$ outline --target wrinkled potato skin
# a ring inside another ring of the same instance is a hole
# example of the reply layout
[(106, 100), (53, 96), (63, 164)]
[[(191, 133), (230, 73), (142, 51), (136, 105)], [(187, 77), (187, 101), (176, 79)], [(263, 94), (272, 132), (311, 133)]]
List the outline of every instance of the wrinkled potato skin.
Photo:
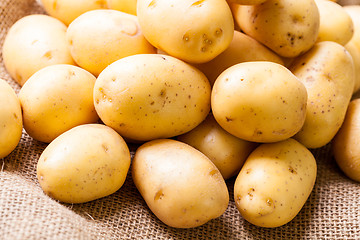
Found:
[(205, 119), (210, 110), (210, 105), (211, 87), (205, 75), (197, 69), (190, 65), (180, 60), (170, 56), (155, 54), (140, 54), (121, 59), (108, 66), (99, 76), (94, 87), (94, 99), (95, 107), (102, 121), (107, 125), (113, 128), (122, 136), (128, 139), (138, 141), (146, 141), (158, 138), (167, 138), (182, 134), (194, 128)]
[(107, 7), (106, 2), (107, 1), (91, 0), (41, 0), (42, 3), (45, 10), (49, 15), (54, 17), (58, 19), (64, 23), (64, 24), (69, 25), (72, 21), (85, 12), (97, 9), (103, 9)]
[(135, 154), (132, 165), (132, 177), (137, 188), (151, 210), (163, 223), (172, 227), (181, 228), (193, 228), (204, 224), (209, 221), (222, 215), (227, 208), (229, 200), (229, 195), (227, 187), (221, 174), (214, 164), (203, 154), (194, 148), (184, 143), (175, 140), (165, 139), (158, 139), (146, 143), (139, 147)]
[(212, 113), (220, 126), (233, 135), (242, 139), (253, 142), (272, 142), (284, 140), (296, 134), (301, 128), (305, 120), (306, 110), (307, 93), (303, 84), (285, 67), (277, 63), (256, 61), (258, 62), (246, 62), (235, 65), (227, 69), (217, 78), (213, 87), (211, 98)]
[(0, 79), (0, 133), (0, 159), (7, 156), (15, 149), (19, 142), (22, 134), (23, 125), (22, 120), (22, 114), (19, 100), (15, 92), (9, 84), (4, 80)]
[(347, 107), (350, 101), (353, 92), (355, 75), (353, 61), (351, 56), (342, 45), (330, 41), (318, 42), (309, 52), (296, 59), (290, 69), (306, 87), (308, 93), (308, 97), (306, 118), (303, 128), (293, 137), (308, 148), (318, 148), (323, 146), (330, 142), (340, 127), (344, 119)]
[(79, 66), (97, 76), (110, 64), (121, 58), (137, 54), (148, 54), (155, 53), (156, 49), (146, 40), (142, 33), (136, 16), (128, 14), (115, 10), (106, 9), (104, 10), (94, 10), (83, 14), (74, 20), (68, 27), (66, 35), (72, 57)]
[(244, 162), (250, 153), (257, 145), (256, 143), (246, 141), (238, 138), (230, 134), (220, 127), (211, 114), (210, 113), (205, 120), (193, 130), (177, 137), (177, 139), (190, 145), (202, 152), (214, 163), (221, 173), (225, 180), (235, 176), (240, 170)]
[(37, 164), (37, 177), (44, 192), (51, 197), (62, 202), (69, 203), (81, 203), (90, 201), (110, 195), (119, 189), (125, 181), (130, 165), (130, 152), (123, 138), (112, 129), (101, 124), (87, 124), (73, 128), (61, 135), (48, 145), (41, 155)]
[(46, 15), (37, 14), (33, 15), (29, 15), (18, 20), (9, 30), (5, 39), (2, 51), (4, 64), (11, 77), (22, 86), (27, 80), (31, 76), (40, 69), (50, 65), (59, 64), (75, 64), (70, 53), (66, 39), (66, 32), (67, 28), (63, 23), (56, 19)]
[(129, 14), (136, 15), (137, 0), (107, 0), (107, 5), (109, 9), (112, 9), (124, 12)]
[(360, 182), (360, 122), (360, 99), (356, 99), (351, 101), (348, 107), (344, 122), (343, 122), (342, 126), (334, 138), (332, 142), (332, 148), (334, 155), (336, 161), (338, 165), (345, 174), (347, 176), (355, 181)]
[(315, 0), (315, 2), (318, 7), (320, 16), (320, 20), (319, 33), (317, 41), (333, 41), (338, 43), (344, 45), (349, 42), (352, 37), (354, 32), (354, 28), (353, 23), (351, 18), (343, 8), (342, 6), (334, 2), (326, 0)]
[(137, 7), (137, 14), (139, 22), (145, 36), (152, 45), (166, 52), (170, 55), (190, 63), (201, 63), (209, 61), (218, 55), (228, 47), (232, 39), (234, 31), (234, 23), (231, 11), (226, 1), (222, 0), (209, 0), (205, 1), (183, 0), (176, 0), (172, 1), (164, 0), (138, 0)]
[(238, 5), (232, 5), (235, 20), (243, 31), (247, 34), (271, 49), (280, 56), (287, 57), (295, 57), (309, 50), (315, 43), (318, 35), (320, 20), (318, 8), (313, 0), (268, 0), (261, 4), (252, 6)]
[(96, 123), (99, 119), (93, 103), (93, 89), (96, 79), (94, 76), (85, 70), (72, 65), (60, 64), (46, 67), (35, 73), (24, 85), (20, 91), (19, 96), (23, 113), (23, 117), (24, 127), (27, 133), (36, 140), (48, 143), (64, 132), (80, 124), (92, 123)]
[(234, 187), (234, 199), (237, 207), (244, 219), (255, 225), (262, 227), (272, 228), (281, 226), (291, 221), (300, 211), (312, 191), (316, 179), (317, 167), (315, 159), (311, 152), (306, 147), (291, 138), (289, 139), (275, 143), (262, 144), (251, 153), (236, 179)]
[(211, 61), (201, 64), (194, 65), (206, 75), (212, 86), (217, 78), (224, 70), (234, 65), (242, 62), (255, 61), (269, 61), (277, 63), (284, 65), (283, 60), (279, 56), (263, 45), (254, 39), (247, 35), (238, 31), (234, 31), (234, 36), (232, 41), (227, 49)]

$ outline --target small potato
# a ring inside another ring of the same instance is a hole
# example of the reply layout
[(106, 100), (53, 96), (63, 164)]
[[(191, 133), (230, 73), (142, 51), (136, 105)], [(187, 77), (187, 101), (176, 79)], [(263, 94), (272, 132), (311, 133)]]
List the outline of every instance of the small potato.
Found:
[(213, 115), (220, 126), (233, 135), (242, 139), (253, 142), (272, 142), (284, 140), (296, 134), (301, 128), (305, 120), (306, 112), (307, 92), (304, 86), (288, 69), (277, 63), (257, 61), (259, 62), (246, 62), (235, 65), (227, 69), (216, 79), (211, 96), (211, 103)]
[(107, 0), (107, 4), (108, 8), (124, 12), (129, 14), (136, 15), (137, 0)]
[(107, 7), (106, 2), (108, 0), (51, 0), (40, 0), (45, 10), (49, 15), (54, 17), (58, 19), (64, 23), (64, 24), (68, 25), (76, 18), (82, 14), (88, 11), (98, 9), (102, 9)]
[(356, 99), (351, 101), (348, 107), (345, 119), (340, 129), (337, 133), (332, 142), (332, 148), (336, 162), (343, 172), (350, 178), (360, 183), (360, 99)]
[(221, 173), (224, 179), (226, 180), (238, 174), (245, 160), (253, 149), (258, 145), (258, 144), (240, 139), (230, 134), (220, 127), (211, 114), (210, 113), (205, 120), (193, 130), (177, 137), (177, 140), (181, 141), (190, 145), (202, 152), (214, 163)]
[(75, 64), (70, 53), (66, 39), (66, 31), (67, 27), (60, 21), (52, 17), (45, 15), (36, 14), (34, 15), (29, 15), (18, 20), (9, 30), (5, 39), (2, 51), (3, 57), (3, 61), (8, 72), (12, 78), (22, 85), (26, 82), (29, 77), (42, 68), (50, 65), (59, 64)]
[(138, 0), (137, 7), (137, 14), (139, 22), (145, 36), (151, 44), (158, 48), (175, 57), (191, 63), (202, 63), (211, 60), (225, 50), (229, 45), (232, 39), (234, 31), (234, 24), (232, 14), (230, 8), (225, 0), (175, 0), (171, 1), (167, 0)]
[(23, 112), (24, 127), (27, 133), (36, 140), (48, 143), (64, 132), (80, 124), (93, 123), (97, 122), (98, 118), (93, 103), (93, 89), (96, 79), (94, 76), (85, 70), (75, 66), (63, 64), (47, 66), (35, 73), (24, 85), (20, 91), (19, 96)]
[(333, 41), (338, 43), (344, 46), (352, 37), (354, 32), (354, 28), (352, 20), (348, 13), (344, 10), (342, 6), (334, 2), (326, 0), (315, 0), (315, 2), (318, 7), (320, 16), (320, 20), (319, 33), (317, 41)]
[(81, 203), (90, 201), (110, 195), (119, 189), (123, 184), (126, 178), (130, 165), (130, 152), (123, 138), (112, 129), (106, 126), (99, 124), (84, 124), (86, 125), (77, 126), (62, 134), (49, 144), (42, 153), (37, 164), (37, 177), (44, 192), (51, 197), (62, 202), (69, 203)]
[(306, 87), (308, 95), (306, 119), (302, 129), (293, 137), (308, 148), (318, 148), (323, 146), (330, 142), (340, 127), (344, 119), (347, 107), (350, 101), (353, 92), (355, 75), (353, 61), (351, 56), (342, 45), (331, 41), (318, 42), (310, 51), (309, 51), (295, 60), (290, 69)]
[(313, 46), (317, 39), (320, 21), (319, 12), (314, 0), (268, 0), (263, 3), (258, 5), (247, 6), (235, 4), (231, 5), (235, 20), (243, 31), (247, 34), (265, 45), (281, 56), (286, 57), (295, 57), (307, 51)]
[(121, 58), (137, 54), (142, 54), (155, 53), (156, 49), (146, 40), (142, 33), (136, 16), (128, 14), (115, 10), (106, 9), (108, 10), (95, 10), (84, 13), (73, 21), (69, 26), (66, 35), (67, 40), (69, 43), (71, 54), (75, 61), (78, 65), (96, 76), (98, 76), (103, 69), (113, 62)]
[(9, 84), (4, 80), (0, 79), (0, 141), (0, 159), (5, 157), (11, 153), (15, 149), (19, 142), (22, 134), (23, 125), (22, 120), (22, 114), (19, 100), (15, 92)]
[(254, 39), (238, 31), (235, 31), (233, 39), (228, 48), (214, 59), (208, 62), (201, 64), (194, 65), (206, 75), (212, 86), (218, 76), (225, 70), (230, 67), (234, 65), (242, 62), (255, 61), (269, 61), (281, 64), (284, 64), (283, 60), (276, 54), (260, 43)]
[(107, 125), (113, 128), (122, 136), (127, 139), (139, 141), (146, 141), (158, 138), (167, 138), (182, 134), (194, 128), (205, 119), (210, 110), (210, 103), (211, 87), (205, 75), (197, 69), (186, 63), (173, 57), (159, 54), (140, 54), (121, 59), (108, 66), (99, 76), (94, 87), (94, 99), (96, 111), (103, 122)]
[(146, 143), (139, 147), (136, 152), (133, 160), (132, 169), (132, 175), (134, 183), (150, 209), (163, 223), (172, 227), (181, 228), (193, 228), (204, 224), (209, 221), (222, 215), (227, 208), (229, 200), (229, 194), (225, 182), (216, 166), (203, 154), (194, 148), (184, 143), (175, 140), (165, 139), (158, 139)]
[(244, 219), (257, 226), (271, 228), (281, 226), (291, 221), (299, 212), (305, 203), (311, 193), (316, 179), (317, 167), (315, 159), (311, 152), (301, 144), (295, 140), (290, 138), (281, 142), (262, 144), (251, 153), (236, 179), (234, 187), (234, 199), (237, 207)]

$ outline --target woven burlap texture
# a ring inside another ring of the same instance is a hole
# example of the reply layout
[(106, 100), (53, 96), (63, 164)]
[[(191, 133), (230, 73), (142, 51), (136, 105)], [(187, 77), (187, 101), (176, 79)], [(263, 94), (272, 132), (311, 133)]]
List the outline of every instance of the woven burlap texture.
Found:
[[(123, 187), (115, 193), (107, 197), (83, 204), (62, 204), (50, 198), (43, 193), (36, 178), (36, 166), (38, 159), (46, 144), (34, 140), (24, 132), (22, 138), (17, 148), (7, 157), (0, 160), (0, 239), (360, 239), (360, 184), (350, 180), (339, 170), (330, 152), (330, 144), (325, 147), (313, 151), (318, 164), (318, 177), (313, 191), (300, 213), (289, 224), (273, 229), (259, 228), (243, 220), (236, 208), (233, 199), (233, 190), (234, 178), (227, 181), (230, 197), (230, 202), (227, 210), (222, 216), (209, 222), (202, 226), (191, 229), (176, 229), (168, 227), (162, 223), (153, 215), (136, 189), (129, 174)], [(8, 28), (18, 19), (26, 15), (36, 13), (44, 13), (43, 9), (35, 1), (27, 0), (1, 0), (0, 5), (0, 45), (1, 47)], [(8, 76), (1, 59), (0, 70), (0, 77), (8, 81), (18, 94), (20, 87)]]

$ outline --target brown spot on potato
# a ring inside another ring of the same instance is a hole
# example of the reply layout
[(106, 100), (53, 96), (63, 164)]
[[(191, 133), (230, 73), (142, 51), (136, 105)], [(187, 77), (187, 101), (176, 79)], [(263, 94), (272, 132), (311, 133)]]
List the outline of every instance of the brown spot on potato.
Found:
[(203, 3), (205, 0), (197, 0), (199, 1), (195, 1), (195, 2), (191, 4), (191, 7), (201, 7)]
[(209, 172), (210, 176), (213, 176), (218, 173), (218, 170), (215, 169)]
[(253, 197), (253, 192), (255, 192), (255, 189), (254, 188), (250, 188), (248, 192), (248, 195), (251, 197)]
[(154, 197), (154, 201), (161, 200), (164, 196), (164, 194), (161, 188), (159, 191), (157, 191)]

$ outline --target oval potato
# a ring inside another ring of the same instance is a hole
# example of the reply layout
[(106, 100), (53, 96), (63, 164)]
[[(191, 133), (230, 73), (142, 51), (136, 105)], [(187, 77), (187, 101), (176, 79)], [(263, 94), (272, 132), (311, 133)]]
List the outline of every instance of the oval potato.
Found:
[(289, 222), (296, 216), (303, 206), (311, 193), (315, 183), (317, 171), (317, 167), (315, 159), (311, 152), (304, 146), (295, 140), (291, 138), (286, 140), (275, 143), (267, 143), (261, 145), (253, 151), (247, 159), (235, 182), (234, 189), (234, 199), (237, 207), (244, 219), (257, 226), (271, 228), (281, 226)]
[(55, 199), (67, 203), (81, 203), (90, 201), (110, 195), (119, 189), (125, 181), (130, 165), (130, 152), (123, 138), (119, 135), (111, 128), (101, 124), (85, 124), (71, 129), (62, 134), (49, 144), (42, 153), (37, 164), (37, 177), (41, 187), (46, 194)]
[(12, 87), (4, 80), (0, 79), (0, 133), (0, 159), (5, 157), (9, 155), (17, 146), (21, 138), (22, 134), (23, 125), (22, 118), (22, 114), (20, 104), (18, 97)]
[(210, 102), (211, 88), (206, 76), (197, 69), (186, 63), (173, 57), (159, 54), (140, 54), (121, 59), (108, 66), (99, 76), (94, 87), (94, 99), (96, 111), (103, 122), (107, 125), (113, 128), (122, 136), (129, 140), (146, 141), (158, 138), (167, 138), (182, 134), (194, 128), (205, 119), (210, 110)]
[(202, 225), (209, 221), (222, 215), (227, 208), (229, 200), (229, 195), (227, 187), (221, 174), (214, 164), (203, 154), (194, 148), (184, 143), (175, 140), (167, 139), (158, 139), (146, 143), (140, 146), (137, 150), (134, 157), (132, 165), (132, 174), (133, 180), (137, 188), (151, 210), (162, 222), (172, 227), (181, 228), (190, 228)]

